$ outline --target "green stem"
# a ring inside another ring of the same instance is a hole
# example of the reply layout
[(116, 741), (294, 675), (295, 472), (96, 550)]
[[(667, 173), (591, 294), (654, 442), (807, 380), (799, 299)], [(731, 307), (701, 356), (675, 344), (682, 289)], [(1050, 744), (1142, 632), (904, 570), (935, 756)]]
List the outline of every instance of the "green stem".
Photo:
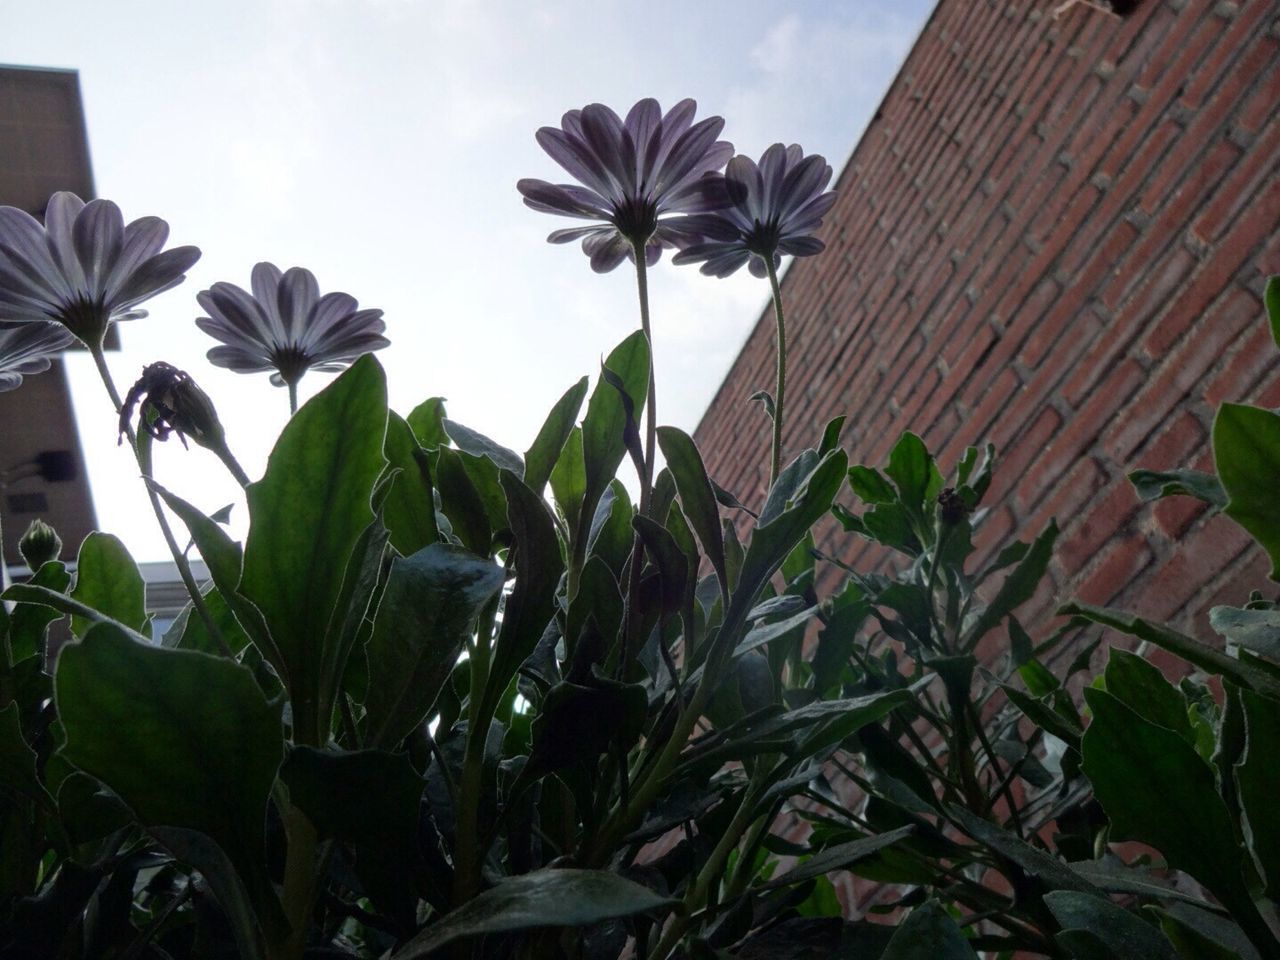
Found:
[(296, 414), (298, 408), (297, 387), (297, 382), (293, 378), (286, 381), (288, 389), (290, 408), (290, 416)]
[(649, 369), (646, 408), (646, 426), (643, 474), (641, 478), (640, 502), (639, 507), (641, 513), (647, 513), (652, 488), (656, 451), (656, 384), (652, 334), (650, 322), (645, 241), (633, 241), (637, 278), (637, 286), (642, 328), (649, 352)]
[(251, 482), (249, 477), (224, 441), (214, 451), (224, 465), (242, 488), (247, 488)]
[(282, 902), (283, 910), (291, 928), (283, 955), (292, 960), (300, 960), (304, 953), (314, 888), (316, 855), (318, 840), (314, 826), (302, 811), (290, 804), (284, 817), (287, 840), (287, 849)]
[[(150, 502), (162, 533), (180, 576), (190, 596), (195, 610), (224, 657), (233, 658), (234, 654), (208, 608), (191, 571), (187, 558), (178, 544), (165, 515), (158, 495), (149, 484), (145, 484)], [(117, 415), (122, 411), (122, 401), (106, 364), (102, 346), (98, 345), (88, 345), (95, 365), (107, 391)], [(144, 459), (138, 446), (137, 436), (131, 424), (126, 422), (124, 426), (126, 436), (142, 474), (148, 480), (154, 479), (149, 465)]]
[(765, 258), (771, 288), (776, 324), (777, 350), (777, 365), (774, 404), (770, 483), (771, 489), (780, 472), (782, 453), (782, 433), (784, 414), (786, 363), (785, 320), (780, 286), (772, 256)]
[(721, 836), (708, 859), (684, 898), (685, 914), (674, 916), (649, 956), (649, 960), (661, 960), (668, 956), (692, 925), (692, 915), (705, 903), (715, 883), (720, 879), (727, 859), (755, 819), (754, 811), (761, 783), (767, 778), (759, 774), (766, 766), (762, 763), (743, 793), (742, 800), (730, 823)]
[(486, 716), (485, 702), (491, 654), (490, 637), (496, 614), (496, 600), (480, 614), (475, 645), (471, 653), (470, 684), (467, 737), (459, 786), (454, 851), (455, 868), (453, 898), (455, 907), (471, 899), (478, 892), (481, 878), (481, 845), (478, 833), (478, 815), (483, 778), (483, 767), (490, 716)]

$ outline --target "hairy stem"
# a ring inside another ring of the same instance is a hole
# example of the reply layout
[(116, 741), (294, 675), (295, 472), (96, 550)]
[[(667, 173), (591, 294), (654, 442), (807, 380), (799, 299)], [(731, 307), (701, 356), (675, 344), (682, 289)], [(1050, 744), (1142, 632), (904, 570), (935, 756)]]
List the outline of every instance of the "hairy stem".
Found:
[(772, 256), (767, 256), (765, 260), (771, 287), (776, 324), (777, 353), (776, 378), (771, 456), (770, 489), (776, 480), (780, 471), (782, 455), (782, 434), (784, 415), (786, 372), (786, 355), (785, 320), (780, 286)]
[(653, 351), (653, 342), (650, 322), (645, 241), (634, 241), (633, 246), (637, 277), (637, 288), (642, 327), (649, 353), (649, 369), (646, 406), (646, 424), (644, 458), (644, 470), (641, 478), (640, 511), (646, 514), (652, 489), (656, 451), (656, 382)]

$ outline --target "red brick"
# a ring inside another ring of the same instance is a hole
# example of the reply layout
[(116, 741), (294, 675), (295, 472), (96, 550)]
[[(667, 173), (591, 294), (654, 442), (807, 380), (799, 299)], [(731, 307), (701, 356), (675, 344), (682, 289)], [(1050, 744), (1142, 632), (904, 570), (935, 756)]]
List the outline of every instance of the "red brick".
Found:
[(1151, 553), (1144, 539), (1138, 536), (1116, 542), (1104, 553), (1095, 569), (1073, 594), (1073, 598), (1085, 603), (1106, 604), (1124, 589), (1134, 577), (1146, 567), (1151, 558)]
[(1132, 522), (1139, 510), (1140, 503), (1133, 489), (1125, 479), (1115, 480), (1109, 489), (1090, 506), (1085, 508), (1079, 523), (1071, 527), (1071, 535), (1059, 541), (1057, 553), (1060, 564), (1067, 574), (1074, 575), (1091, 561), (1107, 541), (1116, 535), (1127, 536), (1133, 531)]
[[(823, 232), (828, 253), (792, 264), (783, 285), (794, 332), (789, 446), (809, 443), (829, 416), (851, 414), (848, 442), (858, 461), (880, 462), (903, 428), (914, 428), (948, 462), (966, 444), (992, 439), (1007, 451), (990, 494), (990, 528), (1031, 530), (1056, 514), (1075, 573), (1062, 560), (1050, 570), (1062, 589), (1135, 606), (1162, 601), (1149, 595), (1156, 576), (1180, 553), (1190, 558), (1165, 573), (1165, 606), (1182, 596), (1174, 616), (1184, 620), (1253, 555), (1222, 559), (1219, 544), (1192, 551), (1221, 518), (1207, 518), (1186, 498), (1128, 510), (1116, 506), (1134, 466), (1207, 466), (1205, 433), (1214, 403), (1250, 397), (1280, 405), (1280, 373), (1255, 301), (1259, 276), (1280, 267), (1280, 55), (1267, 4), (1241, 4), (1237, 17), (1221, 17), (1212, 3), (1144, 3), (1125, 21), (1077, 14), (1055, 23), (1039, 8), (942, 0), (837, 183), (841, 196)], [(716, 479), (733, 478), (740, 496), (759, 490), (766, 425), (743, 398), (770, 381), (772, 319), (764, 314), (696, 434)], [(896, 562), (823, 524), (821, 541), (869, 566)], [(1133, 528), (1133, 544), (1105, 521)]]

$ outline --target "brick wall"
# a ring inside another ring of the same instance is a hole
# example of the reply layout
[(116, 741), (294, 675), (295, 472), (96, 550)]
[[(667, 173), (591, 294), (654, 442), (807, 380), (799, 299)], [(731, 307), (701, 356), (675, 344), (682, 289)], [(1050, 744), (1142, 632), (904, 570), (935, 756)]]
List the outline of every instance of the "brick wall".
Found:
[[(1056, 0), (941, 0), (837, 183), (840, 198), (823, 230), (827, 253), (792, 264), (782, 283), (789, 316), (788, 450), (814, 445), (823, 422), (848, 413), (845, 445), (855, 462), (880, 464), (902, 430), (919, 432), (948, 468), (966, 445), (991, 441), (1001, 454), (984, 544), (1017, 529), (1029, 537), (1055, 516), (1063, 530), (1050, 584), (1032, 603), (1042, 625), (1058, 597), (1116, 604), (1185, 625), (1214, 602), (1242, 602), (1250, 588), (1265, 585), (1264, 561), (1233, 524), (1180, 499), (1141, 508), (1124, 475), (1133, 468), (1208, 467), (1212, 411), (1224, 398), (1280, 406), (1280, 364), (1263, 320), (1261, 293), (1265, 275), (1280, 272), (1280, 4), (1272, 0), (1143, 0), (1123, 20), (1078, 4), (1055, 21)], [(760, 503), (767, 475), (768, 423), (750, 393), (772, 387), (773, 319), (763, 314), (695, 433), (713, 478), (748, 502)], [(821, 545), (864, 567), (884, 562), (868, 545), (827, 526)]]

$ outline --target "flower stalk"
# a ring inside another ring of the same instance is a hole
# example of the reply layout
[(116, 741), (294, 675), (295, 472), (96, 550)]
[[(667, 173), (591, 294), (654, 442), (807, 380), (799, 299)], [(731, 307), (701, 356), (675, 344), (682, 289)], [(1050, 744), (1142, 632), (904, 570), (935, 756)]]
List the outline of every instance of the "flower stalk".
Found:
[[(180, 577), (203, 624), (224, 657), (233, 658), (234, 654), (216, 621), (212, 616), (196, 582), (185, 554), (179, 546), (164, 512), (158, 495), (150, 484), (144, 484), (155, 516)], [(101, 379), (118, 416), (124, 411), (124, 405), (106, 363), (102, 344), (100, 340), (87, 345)], [(139, 450), (137, 433), (127, 420), (124, 424), (124, 431), (139, 468), (145, 480), (153, 480), (151, 465)]]

